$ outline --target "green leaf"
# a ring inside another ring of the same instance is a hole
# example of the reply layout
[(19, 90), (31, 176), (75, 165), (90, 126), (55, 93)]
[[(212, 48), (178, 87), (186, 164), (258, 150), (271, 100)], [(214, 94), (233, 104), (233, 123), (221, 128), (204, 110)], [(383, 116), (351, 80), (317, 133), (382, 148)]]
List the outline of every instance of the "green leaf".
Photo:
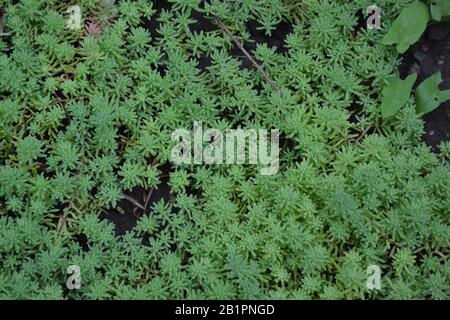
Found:
[(425, 80), (421, 84), (416, 91), (416, 109), (417, 113), (424, 114), (428, 113), (432, 111), (437, 108), (440, 104), (450, 99), (450, 90), (442, 91), (439, 89), (439, 85), (443, 80), (440, 72), (439, 71)]
[(390, 77), (388, 80), (388, 84), (383, 88), (383, 95), (381, 108), (382, 112), (382, 117), (385, 119), (393, 117), (397, 113), (401, 107), (405, 105), (410, 95), (413, 86), (417, 78), (417, 74), (412, 74), (402, 81), (398, 75)]
[(398, 53), (403, 53), (408, 49), (410, 45), (418, 41), (425, 30), (430, 17), (428, 7), (418, 0), (415, 1), (415, 2), (402, 9), (402, 10), (399, 16), (393, 23), (389, 31), (382, 40), (383, 45), (391, 45), (396, 44)]
[(450, 16), (450, 1), (448, 0), (432, 0), (431, 3), (431, 14), (433, 19), (437, 21), (441, 21), (442, 18)]

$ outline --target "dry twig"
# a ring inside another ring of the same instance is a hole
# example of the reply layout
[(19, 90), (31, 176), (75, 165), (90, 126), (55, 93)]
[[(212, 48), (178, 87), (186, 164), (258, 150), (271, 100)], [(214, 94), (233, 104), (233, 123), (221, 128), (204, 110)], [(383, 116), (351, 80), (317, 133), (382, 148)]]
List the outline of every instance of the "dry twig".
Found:
[(355, 141), (355, 144), (361, 141), (365, 136), (372, 128), (372, 125), (371, 125), (367, 127), (358, 137)]
[(136, 200), (130, 196), (125, 194), (121, 194), (121, 198), (122, 198), (128, 201), (137, 207), (143, 210), (145, 210), (145, 208)]
[(153, 192), (154, 188), (152, 188), (146, 198), (144, 206), (144, 211), (146, 210), (150, 199)]
[(216, 17), (215, 19), (218, 24), (223, 31), (231, 38), (238, 47), (250, 61), (256, 68), (259, 72), (269, 83), (277, 92), (281, 94), (281, 90), (277, 85), (269, 76), (265, 71), (253, 58), (243, 46), (240, 42), (231, 32), (226, 25), (222, 22), (220, 18)]

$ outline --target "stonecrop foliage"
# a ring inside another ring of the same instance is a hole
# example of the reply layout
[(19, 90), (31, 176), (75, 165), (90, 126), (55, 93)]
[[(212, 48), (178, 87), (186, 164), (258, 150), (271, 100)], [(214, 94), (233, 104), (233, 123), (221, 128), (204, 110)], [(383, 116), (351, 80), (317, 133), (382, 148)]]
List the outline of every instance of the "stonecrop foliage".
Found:
[[(0, 27), (11, 36), (0, 37), (0, 299), (351, 299), (450, 298), (450, 211), (450, 144), (442, 143), (439, 153), (433, 153), (420, 140), (425, 123), (416, 112), (415, 100), (410, 96), (389, 120), (382, 119), (382, 89), (400, 64), (395, 51), (380, 42), (387, 30), (367, 30), (358, 23), (358, 12), (364, 11), (373, 1), (289, 0), (228, 1), (170, 0), (171, 9), (156, 10), (156, 1), (58, 0), (0, 0), (4, 12)], [(176, 128), (191, 129), (194, 121), (202, 121), (204, 126), (224, 130), (231, 128), (278, 128), (281, 134), (280, 172), (274, 176), (261, 176), (256, 165), (172, 166), (169, 176), (170, 197), (150, 204), (133, 229), (118, 237), (114, 226), (99, 213), (113, 214), (124, 194), (138, 187), (150, 190), (162, 185), (164, 164), (170, 163), (171, 135)], [(213, 23), (218, 16), (241, 42), (252, 41), (246, 24), (256, 20), (262, 33), (270, 36), (282, 21), (293, 27), (280, 49), (268, 43), (258, 43), (252, 53), (282, 91), (277, 93), (255, 68), (245, 68), (228, 35)], [(383, 21), (389, 24), (410, 1), (384, 0), (376, 2), (383, 8)], [(79, 5), (83, 10), (82, 30), (66, 29), (68, 5)], [(369, 290), (366, 286), (368, 266), (377, 264), (382, 270), (381, 290)], [(81, 289), (66, 289), (67, 266), (78, 265), (81, 271)], [(95, 24), (95, 33), (85, 31), (88, 18)], [(361, 140), (357, 138), (368, 126), (372, 128)], [(213, 27), (196, 21), (205, 16)]]

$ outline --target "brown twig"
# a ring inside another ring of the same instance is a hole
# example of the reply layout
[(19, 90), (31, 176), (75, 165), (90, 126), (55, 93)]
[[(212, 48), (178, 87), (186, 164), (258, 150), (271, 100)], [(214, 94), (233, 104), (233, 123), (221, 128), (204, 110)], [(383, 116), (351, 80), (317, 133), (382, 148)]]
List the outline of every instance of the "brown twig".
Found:
[(150, 199), (153, 192), (154, 188), (152, 188), (146, 198), (144, 206), (144, 211), (147, 209), (148, 203)]
[(355, 141), (355, 144), (361, 141), (368, 132), (372, 129), (372, 125), (371, 125), (367, 127), (358, 137)]
[(107, 215), (109, 215), (109, 212), (101, 207), (101, 206), (94, 202), (93, 203), (97, 208), (101, 212)]
[(269, 76), (265, 71), (253, 58), (247, 51), (240, 42), (231, 32), (226, 25), (222, 22), (220, 18), (216, 17), (215, 18), (216, 21), (220, 27), (234, 42), (238, 47), (250, 61), (256, 68), (259, 72), (269, 83), (277, 92), (281, 94), (281, 90), (277, 85)]
[(128, 201), (133, 204), (137, 207), (143, 210), (145, 210), (145, 208), (136, 200), (130, 196), (125, 194), (121, 194), (121, 198), (122, 198)]

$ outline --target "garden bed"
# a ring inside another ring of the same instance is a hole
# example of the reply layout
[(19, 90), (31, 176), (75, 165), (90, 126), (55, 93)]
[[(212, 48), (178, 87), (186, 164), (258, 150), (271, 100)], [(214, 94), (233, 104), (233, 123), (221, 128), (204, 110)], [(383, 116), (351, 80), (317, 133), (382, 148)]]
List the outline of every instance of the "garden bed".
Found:
[[(404, 9), (419, 2), (387, 1), (383, 11), (383, 29), (367, 30), (364, 1), (257, 1), (146, 1), (80, 1), (84, 17), (77, 28), (76, 7), (71, 11), (65, 1), (24, 0), (15, 2), (0, 0), (2, 11), (0, 53), (0, 299), (444, 299), (449, 297), (450, 198), (449, 141), (449, 101), (426, 115), (419, 112), (420, 85), (441, 69), (444, 81), (441, 89), (450, 88), (450, 37), (448, 23), (430, 25), (425, 35), (402, 56), (382, 40)], [(270, 133), (272, 138), (244, 143), (244, 149), (226, 146), (227, 161), (208, 162), (206, 152), (186, 162), (175, 160), (178, 132), (195, 137), (180, 149), (208, 151), (219, 140), (194, 142), (198, 123), (226, 138), (229, 132)], [(403, 80), (411, 73), (419, 74), (413, 91), (397, 92), (407, 81), (387, 82), (399, 71)], [(80, 270), (82, 283), (74, 286), (71, 270)], [(275, 162), (262, 163), (269, 150)], [(260, 170), (269, 164), (277, 169), (271, 172)]]

